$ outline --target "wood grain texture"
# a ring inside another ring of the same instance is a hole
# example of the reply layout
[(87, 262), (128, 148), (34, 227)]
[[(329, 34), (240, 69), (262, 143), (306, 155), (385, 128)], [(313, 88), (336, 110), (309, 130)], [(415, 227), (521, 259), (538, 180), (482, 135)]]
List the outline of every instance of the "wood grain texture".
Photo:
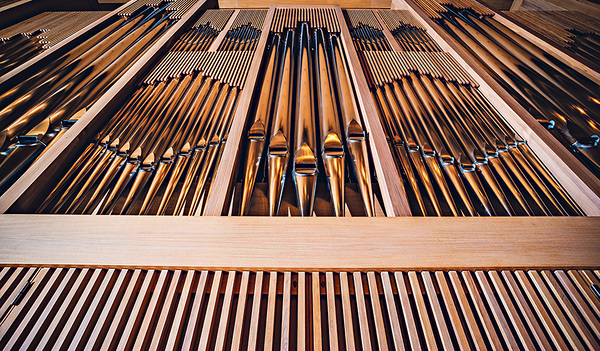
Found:
[(226, 269), (234, 268), (329, 269), (336, 271), (340, 269), (427, 268), (443, 269), (460, 268), (575, 268), (600, 266), (600, 217), (569, 218), (565, 217), (467, 218), (370, 218), (228, 217), (179, 217), (115, 216), (107, 217), (73, 215), (1, 215), (0, 223), (0, 265), (47, 265), (125, 267), (198, 267)]
[(26, 191), (30, 190), (23, 200), (25, 208), (34, 201), (38, 192), (43, 192), (44, 187), (52, 178), (57, 177), (57, 169), (63, 166), (69, 156), (69, 150), (83, 146), (96, 131), (92, 126), (98, 127), (101, 123), (101, 117), (113, 111), (123, 100), (128, 98), (130, 90), (133, 86), (153, 65), (176, 39), (189, 25), (194, 16), (202, 7), (207, 0), (200, 0), (190, 9), (186, 15), (175, 24), (151, 46), (137, 62), (124, 73), (119, 80), (112, 85), (87, 111), (84, 115), (31, 166), (0, 198), (0, 213), (5, 213)]
[(247, 119), (256, 82), (259, 74), (263, 56), (267, 43), (268, 36), (275, 10), (273, 5), (269, 9), (264, 21), (260, 38), (254, 53), (244, 86), (246, 87), (240, 94), (236, 109), (222, 156), (214, 177), (210, 192), (208, 197), (204, 214), (207, 216), (220, 216), (225, 207), (226, 201), (229, 196), (231, 186), (236, 169), (236, 165), (238, 158)]
[(374, 165), (382, 195), (384, 207), (388, 217), (399, 216), (411, 216), (410, 208), (404, 187), (399, 175), (385, 136), (378, 113), (377, 108), (374, 102), (365, 77), (347, 25), (340, 7), (336, 5), (335, 10), (340, 26), (340, 36), (348, 63), (350, 73), (364, 125), (368, 135), (371, 156), (375, 160)]
[(457, 61), (480, 85), (479, 90), (501, 114), (508, 123), (525, 139), (532, 150), (586, 214), (596, 216), (600, 215), (600, 180), (589, 170), (523, 107), (486, 72), (478, 61), (474, 60), (453, 38), (429, 18), (425, 14), (412, 0), (393, 0), (392, 9), (398, 9), (409, 10), (424, 27), (428, 33), (440, 46), (443, 50), (449, 52)]

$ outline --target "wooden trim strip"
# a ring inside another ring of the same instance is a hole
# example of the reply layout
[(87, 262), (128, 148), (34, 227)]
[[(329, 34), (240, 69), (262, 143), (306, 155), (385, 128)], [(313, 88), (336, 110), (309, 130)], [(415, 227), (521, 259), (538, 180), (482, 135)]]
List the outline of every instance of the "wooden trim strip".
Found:
[(200, 0), (190, 9), (186, 15), (175, 24), (153, 44), (137, 62), (115, 82), (109, 90), (89, 108), (87, 112), (28, 169), (0, 198), (0, 214), (5, 212), (27, 192), (30, 196), (25, 196), (25, 202), (36, 201), (34, 196), (30, 195), (43, 188), (53, 175), (52, 164), (56, 165), (64, 161), (70, 148), (84, 145), (90, 136), (94, 134), (90, 126), (99, 123), (99, 117), (110, 112), (124, 99), (128, 96), (130, 89), (167, 49), (173, 39), (190, 25), (193, 17), (203, 6), (207, 0)]
[(387, 217), (402, 216), (411, 216), (410, 206), (400, 177), (390, 150), (380, 121), (378, 112), (372, 97), (347, 25), (340, 7), (336, 4), (335, 9), (341, 32), (340, 36), (348, 62), (350, 74), (352, 78), (358, 103), (368, 136), (371, 155), (375, 161), (374, 165)]
[(589, 170), (525, 109), (484, 70), (479, 63), (469, 56), (465, 49), (435, 23), (411, 0), (393, 0), (392, 8), (408, 10), (426, 29), (428, 33), (439, 45), (443, 50), (449, 52), (457, 61), (480, 85), (479, 90), (492, 104), (518, 133), (526, 139), (529, 146), (584, 212), (590, 216), (600, 216), (600, 180)]
[(260, 38), (252, 59), (244, 86), (239, 98), (226, 143), (218, 167), (214, 176), (210, 192), (207, 199), (204, 215), (209, 216), (221, 216), (226, 204), (227, 199), (229, 198), (231, 185), (235, 174), (238, 157), (243, 137), (248, 114), (250, 109), (252, 96), (254, 95), (254, 87), (258, 78), (262, 61), (275, 11), (275, 6), (271, 4), (264, 21)]

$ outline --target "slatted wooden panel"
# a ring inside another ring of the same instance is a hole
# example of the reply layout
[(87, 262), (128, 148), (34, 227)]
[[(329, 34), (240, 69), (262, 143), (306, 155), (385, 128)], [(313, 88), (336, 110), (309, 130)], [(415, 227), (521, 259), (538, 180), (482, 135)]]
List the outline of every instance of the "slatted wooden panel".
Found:
[(0, 267), (0, 348), (7, 349), (169, 349), (234, 350), (243, 349), (364, 349), (522, 349), (549, 348), (599, 349), (600, 321), (599, 270), (573, 270), (459, 271), (307, 272), (168, 270)]

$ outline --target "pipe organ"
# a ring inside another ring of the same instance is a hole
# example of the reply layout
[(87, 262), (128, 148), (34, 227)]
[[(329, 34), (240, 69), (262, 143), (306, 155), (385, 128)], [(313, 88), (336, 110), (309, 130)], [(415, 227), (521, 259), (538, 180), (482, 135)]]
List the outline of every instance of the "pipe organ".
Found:
[(570, 11), (529, 12), (528, 7), (496, 13), (475, 0), (394, 0), (381, 6), (354, 0), (346, 9), (334, 4), (271, 5), (259, 3), (195, 0), (138, 0), (74, 11), (49, 12), (39, 3), (38, 10), (15, 12), (21, 5), (0, 2), (0, 11), (15, 17), (9, 25), (0, 24), (0, 245), (0, 349), (284, 349), (600, 349), (600, 190), (598, 145), (600, 73), (594, 63), (598, 47), (593, 17), (585, 23)]

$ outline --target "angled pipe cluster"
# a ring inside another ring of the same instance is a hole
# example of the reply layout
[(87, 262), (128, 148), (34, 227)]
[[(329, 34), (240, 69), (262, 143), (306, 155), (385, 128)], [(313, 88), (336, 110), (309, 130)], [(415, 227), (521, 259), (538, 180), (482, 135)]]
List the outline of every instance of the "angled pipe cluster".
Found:
[(240, 211), (243, 216), (248, 213), (258, 175), (263, 167), (267, 183), (268, 215), (275, 216), (279, 213), (288, 174), (294, 182), (298, 211), (301, 216), (309, 216), (313, 214), (317, 184), (323, 177), (318, 174), (323, 173), (328, 187), (334, 216), (345, 216), (345, 206), (346, 166), (351, 168), (358, 184), (366, 214), (370, 216), (374, 215), (374, 200), (366, 141), (366, 134), (362, 126), (345, 57), (337, 35), (320, 28), (313, 29), (305, 21), (296, 28), (291, 28), (280, 34), (274, 34), (265, 58), (264, 79), (257, 93), (255, 114), (248, 130)]
[(461, 44), (465, 47), (472, 56), (482, 64), (483, 68), (560, 141), (576, 155), (596, 176), (600, 176), (600, 107), (599, 86), (545, 52), (523, 37), (507, 28), (490, 16), (482, 16), (469, 7), (459, 9), (454, 6), (447, 5), (438, 13), (437, 22)]
[[(115, 114), (81, 154), (37, 211), (45, 213), (199, 215), (203, 212), (204, 199), (210, 190), (210, 178), (221, 157), (248, 65), (241, 63), (248, 55), (235, 55), (214, 53), (199, 73), (184, 75), (140, 87), (125, 106)], [(208, 75), (216, 68), (231, 74)], [(176, 69), (179, 65), (174, 63), (172, 67)]]
[(16, 179), (53, 142), (89, 108), (135, 61), (146, 50), (170, 27), (169, 13), (164, 6), (155, 8), (148, 7), (138, 10), (132, 17), (116, 17), (94, 35), (33, 75), (11, 87), (5, 87), (0, 96), (0, 193), (4, 192)]
[(404, 51), (442, 52), (442, 50), (439, 46), (426, 32), (426, 31), (408, 11), (404, 10), (378, 10), (378, 12), (388, 28), (398, 43)]

